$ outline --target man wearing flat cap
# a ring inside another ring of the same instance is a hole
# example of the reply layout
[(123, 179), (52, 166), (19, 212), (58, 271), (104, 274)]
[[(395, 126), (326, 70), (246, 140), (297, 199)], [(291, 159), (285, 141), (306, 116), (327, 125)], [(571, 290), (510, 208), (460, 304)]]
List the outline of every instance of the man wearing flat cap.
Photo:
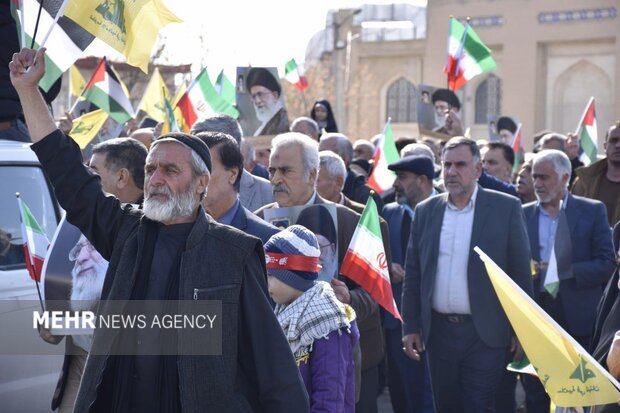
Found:
[(57, 129), (37, 86), (45, 71), (45, 50), (22, 49), (9, 65), (12, 84), (18, 93), (33, 142), (32, 146), (53, 186), (60, 204), (66, 211), (68, 221), (77, 226), (100, 254), (110, 262), (104, 283), (98, 314), (114, 314), (113, 300), (162, 300), (171, 301), (212, 300), (222, 302), (221, 319), (221, 354), (208, 356), (189, 353), (145, 355), (144, 346), (154, 344), (142, 338), (153, 338), (159, 349), (170, 339), (176, 349), (195, 349), (204, 342), (205, 332), (176, 329), (169, 334), (138, 331), (128, 334), (122, 329), (95, 329), (91, 353), (88, 357), (74, 410), (78, 412), (238, 412), (263, 411), (275, 412), (308, 411), (308, 398), (287, 342), (273, 313), (266, 295), (264, 254), (259, 240), (232, 228), (218, 224), (205, 214), (199, 203), (207, 191), (212, 163), (208, 146), (193, 135), (178, 133), (166, 134), (152, 144), (146, 160), (143, 210), (136, 209), (103, 192), (99, 177), (82, 165), (80, 149), (74, 141)]
[(432, 95), (432, 100), (435, 110), (435, 122), (437, 126), (433, 130), (433, 131), (446, 134), (450, 134), (445, 126), (446, 118), (452, 110), (457, 113), (460, 111), (461, 105), (457, 96), (451, 89), (437, 89)]
[(259, 67), (250, 69), (246, 78), (246, 85), (255, 109), (257, 119), (262, 123), (260, 125), (253, 135), (274, 135), (287, 132), (289, 131), (288, 115), (281, 98), (281, 86), (275, 77), (268, 69)]
[[(402, 283), (405, 273), (404, 269), (406, 252), (414, 209), (418, 203), (437, 193), (433, 186), (433, 179), (435, 170), (433, 160), (427, 155), (408, 155), (389, 165), (388, 168), (396, 173), (396, 178), (393, 184), (397, 201), (385, 205), (382, 214), (388, 224), (392, 257), (392, 289), (397, 308), (401, 309)], [(390, 393), (395, 410), (420, 413), (433, 412), (430, 377), (426, 370), (426, 363), (415, 362), (406, 356), (402, 349), (402, 324), (389, 313), (384, 313), (383, 324), (385, 331)]]

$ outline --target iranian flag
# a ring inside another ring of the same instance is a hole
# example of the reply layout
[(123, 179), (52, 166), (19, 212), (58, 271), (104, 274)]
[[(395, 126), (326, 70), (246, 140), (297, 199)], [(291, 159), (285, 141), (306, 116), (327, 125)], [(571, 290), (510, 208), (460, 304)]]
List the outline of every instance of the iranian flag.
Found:
[(240, 117), (237, 109), (227, 102), (220, 96), (210, 80), (206, 67), (200, 73), (188, 88), (187, 92), (183, 95), (176, 106), (181, 109), (185, 123), (191, 127), (196, 121), (212, 116), (217, 113), (222, 113), (227, 114), (234, 118)]
[(494, 70), (497, 66), (491, 55), (490, 49), (486, 45), (485, 46), (468, 22), (466, 26), (451, 16), (448, 37), (448, 59), (443, 71), (448, 77), (448, 84), (449, 88), (455, 91), (457, 90), (474, 77), (480, 74)]
[(111, 118), (120, 124), (122, 124), (134, 117), (134, 111), (128, 96), (125, 91), (126, 89), (120, 79), (108, 64), (104, 57), (98, 65), (86, 86), (83, 94), (84, 98), (109, 114)]
[(34, 48), (38, 49), (43, 39), (48, 37), (44, 45), (47, 49), (45, 59), (46, 72), (39, 84), (44, 91), (48, 91), (63, 73), (67, 71), (93, 41), (95, 37), (80, 26), (63, 15), (60, 16), (56, 24), (54, 22), (56, 15), (62, 12), (66, 2), (62, 0), (11, 0), (11, 12), (16, 20), (20, 33), (23, 25), (25, 35), (20, 42), (23, 47), (30, 47), (34, 35), (39, 7), (43, 3), (35, 41)]
[(340, 272), (358, 284), (371, 295), (377, 303), (396, 318), (402, 320), (394, 300), (391, 287), (386, 256), (382, 238), (378, 211), (374, 199), (370, 196), (359, 221), (343, 261)]
[(27, 267), (31, 278), (37, 282), (40, 282), (44, 259), (50, 243), (45, 234), (28, 207), (21, 199), (19, 193), (16, 193), (20, 216), (23, 244), (24, 242), (24, 254)]
[(163, 133), (174, 132), (180, 132), (180, 129), (176, 120), (174, 112), (170, 103), (168, 99), (163, 95), (165, 113), (166, 117), (164, 123)]
[(228, 104), (233, 105), (236, 103), (236, 94), (234, 85), (230, 81), (225, 75), (222, 69), (217, 78), (214, 86), (217, 92)]
[(581, 149), (583, 150), (583, 154), (580, 156), (580, 160), (586, 165), (596, 161), (597, 159), (597, 145), (598, 139), (597, 126), (595, 112), (595, 102), (594, 97), (591, 97), (585, 109), (577, 128), (575, 134), (579, 137)]
[(285, 65), (285, 79), (291, 83), (297, 88), (301, 91), (304, 91), (308, 86), (307, 80), (303, 73), (303, 72), (294, 59), (290, 59)]
[(388, 165), (396, 161), (400, 158), (396, 147), (394, 141), (391, 125), (391, 120), (389, 119), (384, 128), (383, 135), (378, 144), (373, 157), (374, 164), (374, 168), (372, 173), (368, 180), (368, 185), (380, 194), (381, 194), (392, 186), (396, 176), (394, 172), (388, 169)]
[(521, 161), (520, 157), (522, 156), (520, 151), (521, 147), (521, 130), (522, 125), (520, 122), (515, 133), (511, 146), (513, 150), (514, 154), (514, 162), (512, 172), (514, 174), (518, 172)]

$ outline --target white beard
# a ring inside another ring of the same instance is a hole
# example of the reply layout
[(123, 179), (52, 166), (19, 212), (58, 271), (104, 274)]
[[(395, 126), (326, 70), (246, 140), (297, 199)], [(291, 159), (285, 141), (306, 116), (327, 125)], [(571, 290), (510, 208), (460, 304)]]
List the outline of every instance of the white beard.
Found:
[(283, 106), (282, 102), (278, 99), (273, 106), (266, 105), (265, 107), (261, 108), (254, 106), (256, 114), (257, 119), (262, 123), (260, 124), (266, 124)]
[[(191, 216), (199, 204), (200, 200), (196, 198), (192, 190), (193, 182), (188, 186), (186, 191), (174, 196), (171, 191), (167, 186), (157, 187), (152, 188), (145, 194), (145, 198), (143, 206), (144, 215), (148, 218), (155, 221), (162, 222), (170, 221), (178, 217)], [(154, 200), (150, 197), (155, 194), (164, 194), (169, 198), (165, 201)]]
[[(101, 296), (102, 289), (108, 264), (101, 256), (99, 262), (92, 261), (93, 267), (90, 273), (79, 275), (75, 273), (81, 269), (75, 267), (72, 271), (72, 288), (70, 300), (71, 309), (75, 311), (80, 311), (93, 310)], [(93, 254), (99, 254), (94, 251)]]

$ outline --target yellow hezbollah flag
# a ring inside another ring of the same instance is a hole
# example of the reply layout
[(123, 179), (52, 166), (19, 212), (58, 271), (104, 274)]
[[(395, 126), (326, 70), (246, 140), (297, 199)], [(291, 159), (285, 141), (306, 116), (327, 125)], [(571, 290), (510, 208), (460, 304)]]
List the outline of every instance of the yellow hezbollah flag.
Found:
[(121, 53), (126, 57), (129, 64), (138, 67), (147, 74), (150, 55), (160, 29), (170, 23), (182, 21), (159, 0), (68, 0), (65, 15), (92, 34), (100, 39)]
[(72, 129), (69, 133), (72, 139), (77, 143), (82, 150), (92, 141), (102, 127), (108, 117), (107, 113), (100, 109), (87, 113), (80, 117), (74, 120)]
[(539, 378), (552, 401), (557, 407), (579, 407), (600, 405), (617, 402), (620, 397), (620, 384), (603, 368), (567, 333), (550, 317), (491, 259), (477, 247), (473, 248), (483, 261), (500, 302), (527, 356), (536, 370)]
[(154, 72), (146, 88), (143, 98), (138, 109), (143, 111), (149, 116), (158, 122), (163, 122), (165, 119), (164, 97), (169, 100), (168, 90), (161, 75), (160, 74), (158, 68), (155, 68)]
[(73, 64), (70, 68), (70, 95), (76, 97), (80, 96), (86, 85), (86, 82), (84, 78), (81, 74), (78, 68)]

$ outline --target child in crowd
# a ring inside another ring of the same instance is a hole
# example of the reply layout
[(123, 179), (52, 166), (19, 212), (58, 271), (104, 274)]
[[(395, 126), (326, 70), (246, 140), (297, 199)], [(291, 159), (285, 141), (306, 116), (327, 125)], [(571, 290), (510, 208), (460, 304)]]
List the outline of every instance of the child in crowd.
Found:
[(293, 353), (308, 392), (312, 412), (338, 412), (353, 413), (355, 409), (355, 375), (353, 350), (359, 339), (354, 310), (337, 299), (329, 282), (316, 281), (320, 270), (319, 261), (320, 250), (315, 235), (302, 226), (294, 225), (272, 236), (265, 245), (269, 291), (270, 295), (276, 304), (275, 312)]

